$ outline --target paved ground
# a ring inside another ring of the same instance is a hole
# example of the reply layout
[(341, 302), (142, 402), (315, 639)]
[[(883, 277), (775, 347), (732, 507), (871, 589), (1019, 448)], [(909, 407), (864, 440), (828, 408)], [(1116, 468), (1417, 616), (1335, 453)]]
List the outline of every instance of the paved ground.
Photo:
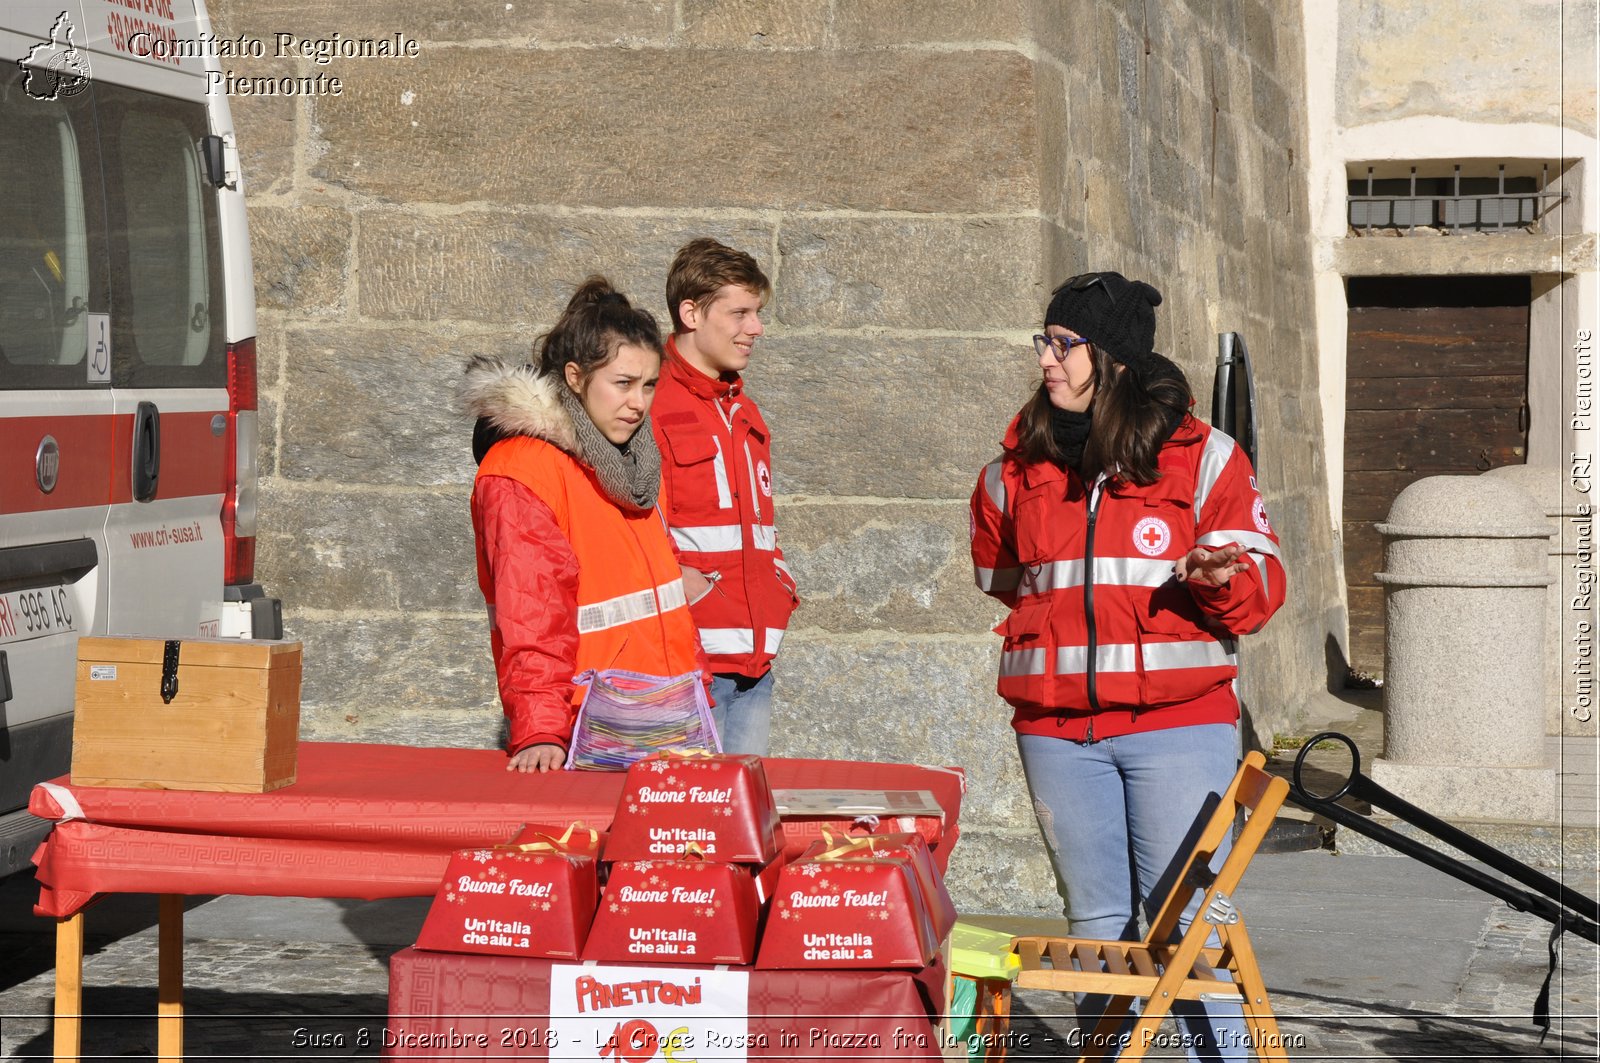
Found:
[[(1551, 994), (1551, 1030), (1542, 1042), (1529, 1017), (1549, 964), (1549, 924), (1410, 859), (1391, 855), (1341, 855), (1325, 850), (1263, 853), (1256, 858), (1238, 898), (1294, 1060), (1600, 1059), (1596, 1014), (1600, 999), (1600, 947), (1569, 934), (1561, 938)], [(186, 918), (187, 1052), (189, 1059), (305, 1060), (374, 1057), (387, 1012), (387, 957), (415, 939), (426, 901), (364, 903), (300, 899), (196, 898)], [(152, 898), (116, 897), (89, 911), (85, 1058), (150, 1057), (155, 1043), (155, 906)], [(53, 999), (52, 925), (28, 914), (36, 891), (25, 875), (0, 882), (0, 1058), (48, 1059)], [(1566, 740), (1561, 760), (1569, 843), (1530, 847), (1564, 861), (1546, 871), (1591, 898), (1597, 897), (1595, 740)], [(1051, 994), (1028, 990), (1017, 995), (1014, 1056), (1072, 1059), (1070, 1006)], [(1351, 735), (1364, 751), (1382, 750), (1381, 715), (1356, 701), (1330, 704), (1326, 725)], [(1346, 772), (1349, 757), (1338, 747), (1308, 757), (1308, 766), (1336, 783)], [(999, 918), (980, 920), (1019, 933), (1064, 933), (1063, 923)], [(1146, 1058), (1183, 1058), (1169, 1049)]]
[[(1408, 859), (1314, 852), (1262, 855), (1253, 867), (1239, 898), (1295, 1060), (1452, 1060), (1597, 1057), (1596, 1002), (1600, 992), (1596, 945), (1564, 936), (1552, 996), (1553, 1028), (1543, 1044), (1528, 1018), (1547, 965), (1548, 925)], [(187, 1045), (190, 1059), (333, 1059), (374, 1056), (386, 1009), (388, 955), (413, 939), (424, 908), (420, 902), (344, 903), (328, 901), (224, 898), (197, 904), (187, 916)], [(154, 902), (121, 897), (90, 911), (91, 954), (86, 961), (86, 1057), (149, 1057), (154, 1049)], [(11, 881), (0, 889), (0, 1054), (9, 1059), (45, 1058), (50, 1050), (53, 951), (47, 927), (20, 913), (28, 884)], [(1017, 1030), (1029, 1039), (1012, 1054), (1037, 1058), (1070, 1056), (1070, 1017), (1053, 994), (1031, 991), (1017, 994)], [(1566, 876), (1573, 887), (1596, 893), (1593, 872)], [(316, 1035), (337, 1035), (344, 1045), (312, 1047)], [(1037, 927), (1009, 920), (1017, 931)]]

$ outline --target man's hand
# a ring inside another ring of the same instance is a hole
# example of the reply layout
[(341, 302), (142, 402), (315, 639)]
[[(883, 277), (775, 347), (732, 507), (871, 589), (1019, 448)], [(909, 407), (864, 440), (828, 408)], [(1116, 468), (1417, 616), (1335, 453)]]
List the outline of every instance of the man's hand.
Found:
[(1181, 582), (1194, 582), (1205, 586), (1216, 587), (1225, 586), (1233, 576), (1248, 571), (1251, 561), (1242, 558), (1246, 552), (1242, 546), (1231, 544), (1218, 550), (1213, 550), (1197, 545), (1176, 563), (1176, 578)]
[(711, 590), (713, 583), (709, 580), (699, 570), (683, 565), (683, 582), (686, 599), (689, 605), (693, 605), (703, 598)]
[(566, 753), (561, 746), (553, 744), (537, 744), (525, 748), (512, 756), (506, 770), (526, 773), (558, 770), (564, 765)]

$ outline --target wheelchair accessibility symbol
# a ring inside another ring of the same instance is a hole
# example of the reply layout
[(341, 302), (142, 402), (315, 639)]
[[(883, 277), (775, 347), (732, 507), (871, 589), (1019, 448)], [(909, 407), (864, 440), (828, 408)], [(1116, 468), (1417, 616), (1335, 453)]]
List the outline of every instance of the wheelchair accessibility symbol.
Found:
[(111, 361), (110, 314), (85, 314), (88, 334), (87, 380), (92, 383), (109, 382)]

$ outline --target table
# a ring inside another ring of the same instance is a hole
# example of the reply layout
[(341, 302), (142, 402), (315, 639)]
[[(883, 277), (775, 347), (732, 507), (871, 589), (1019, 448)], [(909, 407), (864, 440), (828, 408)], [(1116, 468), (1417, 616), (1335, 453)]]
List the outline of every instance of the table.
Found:
[[(57, 824), (34, 856), (42, 894), (35, 913), (57, 919), (55, 1059), (77, 1060), (81, 1045), (84, 909), (99, 893), (159, 894), (158, 1058), (182, 1059), (182, 896), (220, 894), (374, 899), (433, 895), (453, 850), (501, 844), (528, 823), (556, 826), (575, 821), (608, 830), (625, 775), (619, 772), (512, 773), (505, 770), (505, 754), (495, 750), (444, 749), (347, 743), (301, 743), (296, 784), (262, 795), (73, 786), (67, 777), (38, 785), (30, 798), (30, 811)], [(965, 779), (960, 769), (852, 762), (768, 758), (764, 767), (774, 789), (928, 790), (946, 813), (934, 856), (943, 871), (955, 842)]]
[[(749, 973), (747, 1058), (811, 1060), (827, 1056), (943, 1061), (946, 968), (938, 961), (926, 968), (898, 970), (766, 970), (732, 967)], [(424, 1060), (550, 1057), (549, 1048), (535, 1035), (513, 1044), (506, 1035), (536, 1033), (548, 1028), (551, 967), (570, 961), (424, 951), (409, 947), (391, 956), (389, 1022), (383, 1041), (383, 1058)], [(696, 1045), (680, 1054), (686, 1059), (702, 1056), (708, 1063), (720, 1053), (695, 1052)], [(627, 968), (646, 972), (653, 965), (629, 963)]]

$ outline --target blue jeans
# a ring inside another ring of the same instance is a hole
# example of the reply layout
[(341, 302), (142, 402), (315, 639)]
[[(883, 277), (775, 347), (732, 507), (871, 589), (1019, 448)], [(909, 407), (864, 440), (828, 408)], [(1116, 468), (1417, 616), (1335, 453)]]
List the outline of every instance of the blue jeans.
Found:
[(770, 669), (759, 680), (736, 674), (718, 674), (713, 676), (711, 695), (717, 703), (711, 709), (724, 752), (768, 755), (771, 729), (773, 673)]
[[(1073, 936), (1101, 939), (1138, 939), (1140, 908), (1148, 926), (1171, 888), (1174, 858), (1188, 849), (1237, 769), (1236, 730), (1230, 723), (1181, 727), (1108, 738), (1089, 743), (1019, 733), (1019, 752), (1041, 831), (1048, 846)], [(1248, 1039), (1238, 1005), (1224, 1002), (1197, 1003), (1178, 1001), (1171, 1009), (1184, 1031), (1190, 1060), (1244, 1060)], [(1078, 1001), (1083, 1033), (1091, 1032), (1105, 1003), (1103, 996)], [(1198, 894), (1179, 922), (1186, 929), (1198, 908)], [(1212, 866), (1219, 867), (1230, 845), (1224, 841)]]

